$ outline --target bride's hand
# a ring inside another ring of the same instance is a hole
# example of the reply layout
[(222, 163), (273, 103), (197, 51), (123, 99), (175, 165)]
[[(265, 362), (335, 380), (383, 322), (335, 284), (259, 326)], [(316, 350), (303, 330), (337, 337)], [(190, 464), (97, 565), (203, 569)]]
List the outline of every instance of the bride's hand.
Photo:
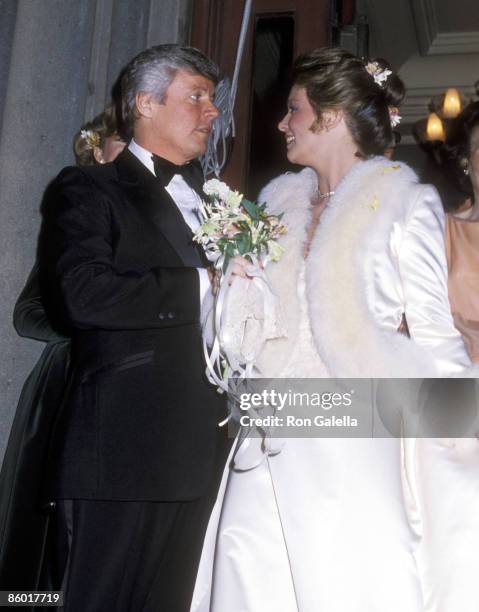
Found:
[(230, 260), (230, 267), (231, 275), (229, 281), (229, 285), (231, 285), (235, 277), (237, 276), (241, 278), (250, 278), (245, 269), (252, 265), (250, 261), (243, 257), (238, 255), (234, 257)]

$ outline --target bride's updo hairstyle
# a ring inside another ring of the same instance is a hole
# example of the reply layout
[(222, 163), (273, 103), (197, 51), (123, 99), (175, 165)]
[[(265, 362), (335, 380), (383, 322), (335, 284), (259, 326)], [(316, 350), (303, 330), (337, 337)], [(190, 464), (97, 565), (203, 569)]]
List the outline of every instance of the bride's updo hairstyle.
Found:
[(358, 148), (358, 156), (365, 157), (383, 154), (385, 149), (393, 143), (393, 135), (389, 108), (395, 113), (405, 94), (403, 81), (392, 71), (378, 83), (365, 66), (374, 66), (378, 73), (391, 70), (389, 64), (384, 59), (363, 60), (340, 48), (320, 48), (297, 58), (293, 66), (293, 84), (305, 88), (310, 103), (316, 113), (318, 119), (311, 129), (321, 129), (323, 111), (340, 109), (343, 113), (347, 125)]

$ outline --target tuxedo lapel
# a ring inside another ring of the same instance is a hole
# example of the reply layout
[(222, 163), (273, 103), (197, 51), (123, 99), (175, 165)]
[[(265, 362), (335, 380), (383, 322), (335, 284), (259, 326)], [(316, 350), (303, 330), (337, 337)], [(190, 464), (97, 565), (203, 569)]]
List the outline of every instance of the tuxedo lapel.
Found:
[(185, 266), (192, 267), (205, 267), (209, 264), (200, 245), (193, 242), (193, 234), (175, 203), (166, 190), (156, 178), (127, 148), (115, 161), (120, 181), (129, 200), (146, 215), (166, 239), (178, 255)]
[(181, 258), (186, 266), (199, 267), (204, 267), (208, 265), (201, 247), (197, 243), (193, 242), (193, 234), (190, 228), (185, 221), (180, 211), (171, 197), (165, 189), (159, 182), (156, 182), (154, 188), (151, 193), (149, 205), (151, 212), (152, 219), (166, 238), (170, 243)]

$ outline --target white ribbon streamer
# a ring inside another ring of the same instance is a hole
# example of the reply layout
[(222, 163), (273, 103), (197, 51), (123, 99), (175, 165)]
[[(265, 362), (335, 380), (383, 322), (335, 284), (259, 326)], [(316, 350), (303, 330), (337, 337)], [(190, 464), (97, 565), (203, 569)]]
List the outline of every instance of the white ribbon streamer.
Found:
[[(232, 265), (228, 265), (226, 272), (221, 278), (219, 288), (213, 306), (213, 341), (210, 348), (207, 342), (207, 334), (203, 328), (203, 348), (206, 365), (206, 375), (209, 381), (217, 386), (220, 393), (226, 392), (234, 398), (234, 381), (252, 377), (255, 373), (254, 365), (258, 355), (266, 339), (283, 335), (278, 317), (277, 298), (271, 289), (265, 273), (256, 256), (250, 255), (253, 263), (245, 269), (251, 283), (257, 288), (261, 295), (262, 311), (262, 332), (258, 341), (251, 345), (245, 346), (245, 337), (248, 318), (235, 322), (236, 328), (231, 331), (225, 323), (225, 306), (229, 294), (232, 276)], [(224, 256), (220, 256), (215, 265), (217, 270), (221, 270), (224, 262)], [(230, 420), (231, 414), (219, 424), (222, 426)], [(207, 316), (204, 324), (205, 328), (211, 316)]]

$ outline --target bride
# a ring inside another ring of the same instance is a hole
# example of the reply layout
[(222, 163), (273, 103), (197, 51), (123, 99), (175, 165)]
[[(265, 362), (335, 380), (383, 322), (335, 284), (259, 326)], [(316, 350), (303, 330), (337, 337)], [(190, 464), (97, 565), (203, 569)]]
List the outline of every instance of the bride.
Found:
[[(254, 366), (263, 377), (368, 377), (375, 378), (455, 375), (470, 364), (460, 335), (454, 328), (448, 301), (443, 234), (444, 216), (435, 188), (420, 184), (412, 169), (379, 156), (392, 140), (391, 121), (397, 119), (397, 106), (405, 92), (401, 81), (382, 60), (366, 63), (341, 49), (320, 49), (296, 59), (286, 115), (278, 126), (285, 137), (288, 160), (306, 167), (298, 174), (288, 173), (272, 181), (259, 196), (273, 214), (283, 212), (288, 231), (281, 240), (285, 251), (281, 261), (267, 265), (266, 273), (280, 303), (286, 334), (265, 343)], [(477, 609), (474, 575), (479, 548), (478, 441), (380, 438), (370, 439), (286, 439), (279, 452), (269, 452), (260, 439), (247, 438), (236, 451), (235, 459), (226, 468), (221, 491), (210, 522), (191, 610), (198, 612), (470, 612)], [(243, 309), (245, 301), (254, 301), (253, 284), (247, 280), (247, 262), (238, 258), (228, 302), (229, 317)]]

